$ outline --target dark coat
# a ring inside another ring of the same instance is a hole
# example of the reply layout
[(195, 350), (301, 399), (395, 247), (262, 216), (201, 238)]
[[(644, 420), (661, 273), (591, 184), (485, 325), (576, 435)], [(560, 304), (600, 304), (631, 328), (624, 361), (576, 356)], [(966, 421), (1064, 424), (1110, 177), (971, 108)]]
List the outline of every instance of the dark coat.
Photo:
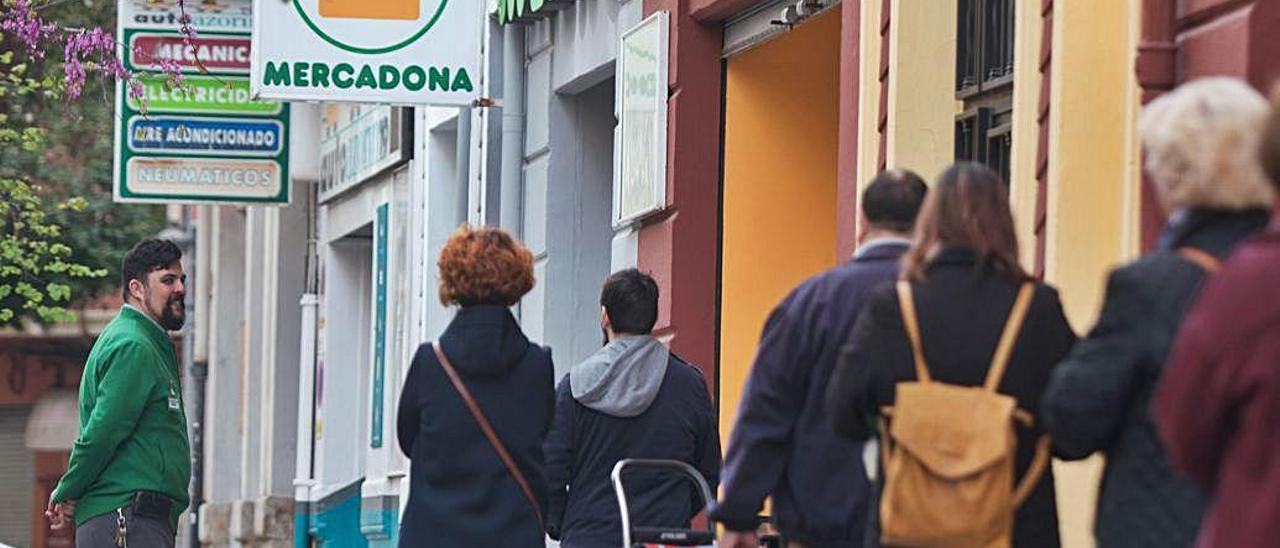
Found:
[(1205, 548), (1248, 548), (1275, 547), (1280, 540), (1280, 288), (1275, 273), (1280, 270), (1280, 216), (1264, 234), (1237, 247), (1218, 273), (1212, 276), (1186, 316), (1155, 398), (1155, 418), (1173, 464), (1212, 495), (1196, 545)]
[[(956, 385), (981, 386), (1020, 284), (998, 276), (985, 267), (976, 266), (974, 252), (951, 247), (941, 252), (927, 270), (928, 283), (913, 283), (925, 359), (935, 380)], [(871, 427), (882, 406), (893, 406), (896, 383), (915, 380), (912, 352), (904, 328), (895, 287), (890, 283), (877, 288), (871, 295), (837, 367), (828, 392), (828, 407), (836, 431), (855, 440), (865, 440), (872, 435)], [(1014, 397), (1022, 410), (1037, 410), (1052, 368), (1067, 354), (1076, 338), (1065, 318), (1056, 289), (1038, 284), (998, 392)], [(1015, 517), (1013, 544), (1018, 547), (1052, 548), (1060, 545), (1053, 475), (1049, 469)], [(1017, 427), (1017, 473), (1020, 478), (1032, 460), (1036, 440), (1043, 432)]]
[[(410, 492), (401, 527), (400, 546), (409, 547), (429, 546), (466, 548), (483, 546), (544, 547), (543, 529), (528, 499), (486, 438), (439, 363), (430, 345), (422, 345), (414, 356), (400, 400), (396, 427), (401, 448), (411, 461)], [(545, 509), (547, 502), (542, 446), (551, 423), (554, 404), (554, 375), (550, 350), (530, 343), (506, 307), (483, 305), (463, 307), (440, 338), (440, 344)]]
[[(721, 467), (718, 428), (705, 381), (700, 371), (672, 354), (655, 399), (646, 410), (634, 417), (616, 417), (590, 408), (575, 400), (567, 374), (557, 386), (555, 420), (545, 446), (550, 495), (547, 532), (565, 548), (622, 546), (621, 514), (610, 476), (618, 460), (633, 458), (679, 460), (697, 468), (715, 493)], [(685, 477), (669, 473), (659, 476), (645, 470), (629, 474), (625, 485), (633, 525), (689, 528), (690, 518), (704, 509), (701, 497)]]
[(727, 455), (722, 498), (711, 511), (711, 517), (733, 530), (755, 529), (757, 515), (766, 496), (772, 495), (773, 521), (781, 533), (789, 539), (817, 548), (862, 546), (870, 492), (862, 457), (862, 443), (835, 436), (823, 407), (825, 391), (840, 348), (853, 325), (870, 289), (897, 276), (899, 259), (908, 246), (896, 243), (872, 247), (854, 260), (813, 277), (794, 289), (768, 317), (743, 394)]
[(1232, 213), (1193, 211), (1184, 221), (1170, 225), (1157, 252), (1111, 272), (1099, 322), (1055, 371), (1042, 406), (1041, 419), (1065, 458), (1082, 458), (1101, 450), (1106, 457), (1094, 532), (1099, 546), (1169, 548), (1190, 546), (1198, 530), (1205, 502), (1203, 492), (1174, 472), (1160, 444), (1148, 409), (1177, 328), (1206, 273), (1203, 269), (1178, 255), (1177, 248), (1192, 247), (1221, 257), (1240, 240), (1265, 226), (1268, 212)]

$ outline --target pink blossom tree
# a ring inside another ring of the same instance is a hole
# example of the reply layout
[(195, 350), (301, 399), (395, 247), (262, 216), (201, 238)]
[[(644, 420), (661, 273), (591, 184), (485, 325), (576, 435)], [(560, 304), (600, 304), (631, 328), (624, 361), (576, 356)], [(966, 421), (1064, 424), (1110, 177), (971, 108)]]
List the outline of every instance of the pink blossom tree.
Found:
[[(163, 219), (156, 207), (112, 204), (110, 192), (110, 135), (101, 128), (109, 126), (112, 108), (105, 92), (114, 83), (146, 108), (142, 78), (162, 78), (169, 88), (184, 86), (179, 64), (170, 59), (150, 59), (151, 70), (132, 71), (122, 61), (123, 46), (116, 41), (114, 30), (95, 23), (109, 23), (111, 5), (85, 10), (91, 0), (0, 0), (0, 273), (0, 327), (34, 321), (43, 323), (75, 321), (72, 303), (114, 286), (108, 275), (124, 246), (159, 229)], [(189, 46), (196, 35), (181, 0), (180, 32)], [(82, 106), (82, 96), (91, 80), (104, 94), (101, 101), (90, 100)], [(105, 17), (67, 17), (91, 10)], [(136, 57), (148, 59), (146, 52), (134, 51)]]
[[(116, 79), (126, 86), (130, 96), (145, 102), (140, 75), (126, 68), (118, 51), (124, 48), (115, 40), (114, 32), (99, 27), (87, 28), (66, 28), (41, 16), (41, 7), (54, 4), (57, 0), (0, 0), (4, 11), (0, 21), (0, 35), (13, 35), (32, 59), (43, 59), (50, 49), (62, 48), (64, 79), (62, 84), (67, 100), (78, 99), (90, 70), (98, 72), (104, 77)], [(171, 59), (153, 59), (154, 63), (165, 76), (169, 86), (181, 86), (183, 79), (179, 64)], [(185, 0), (177, 0), (181, 13), (179, 29), (186, 44), (190, 46), (197, 35), (185, 10)], [(135, 50), (136, 54), (146, 57), (146, 52)]]

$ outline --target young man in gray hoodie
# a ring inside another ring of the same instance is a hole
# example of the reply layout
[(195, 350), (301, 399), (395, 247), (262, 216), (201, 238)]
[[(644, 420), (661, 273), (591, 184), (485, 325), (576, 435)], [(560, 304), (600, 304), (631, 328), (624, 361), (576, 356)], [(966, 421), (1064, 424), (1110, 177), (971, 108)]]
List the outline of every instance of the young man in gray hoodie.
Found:
[[(606, 280), (601, 294), (602, 322), (606, 346), (573, 368), (557, 385), (555, 418), (544, 448), (550, 490), (546, 524), (548, 534), (565, 548), (617, 547), (622, 543), (621, 518), (610, 480), (610, 473), (618, 460), (632, 458), (680, 460), (697, 468), (715, 492), (718, 482), (721, 456), (718, 432), (707, 386), (700, 371), (675, 355), (651, 334), (657, 318), (658, 286), (650, 276), (634, 268), (615, 273)], [(661, 476), (637, 471), (626, 483), (632, 523), (645, 526), (688, 527), (691, 518), (703, 509), (689, 481), (674, 475)]]

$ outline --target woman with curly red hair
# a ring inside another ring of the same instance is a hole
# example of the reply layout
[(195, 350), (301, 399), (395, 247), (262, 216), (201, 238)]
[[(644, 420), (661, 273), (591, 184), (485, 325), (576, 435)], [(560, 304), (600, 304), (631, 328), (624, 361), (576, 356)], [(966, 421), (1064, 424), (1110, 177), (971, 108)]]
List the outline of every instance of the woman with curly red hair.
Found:
[(529, 342), (509, 309), (534, 286), (532, 253), (502, 229), (462, 227), (451, 237), (440, 254), (440, 300), (446, 305), (459, 306), (457, 314), (436, 343), (421, 345), (413, 359), (399, 403), (397, 430), (402, 452), (411, 459), (410, 493), (402, 524), (399, 546), (471, 547), (475, 546), (544, 547), (541, 513), (547, 498), (542, 446), (552, 420), (554, 405), (554, 375), (550, 349)]

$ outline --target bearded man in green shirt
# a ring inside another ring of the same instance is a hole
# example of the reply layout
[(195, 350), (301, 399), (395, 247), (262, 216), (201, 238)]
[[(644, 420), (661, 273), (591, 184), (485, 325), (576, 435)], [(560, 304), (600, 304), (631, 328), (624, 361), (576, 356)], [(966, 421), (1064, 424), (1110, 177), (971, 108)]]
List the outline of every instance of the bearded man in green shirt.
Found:
[(79, 390), (80, 433), (72, 449), (68, 469), (51, 496), (46, 512), (55, 530), (65, 527), (69, 519), (76, 520), (76, 545), (80, 548), (140, 546), (174, 547), (177, 518), (189, 503), (190, 453), (178, 364), (168, 331), (180, 330), (184, 323), (185, 281), (179, 247), (166, 240), (149, 239), (136, 244), (123, 259), (122, 277), (125, 305), (99, 336), (86, 363)]

